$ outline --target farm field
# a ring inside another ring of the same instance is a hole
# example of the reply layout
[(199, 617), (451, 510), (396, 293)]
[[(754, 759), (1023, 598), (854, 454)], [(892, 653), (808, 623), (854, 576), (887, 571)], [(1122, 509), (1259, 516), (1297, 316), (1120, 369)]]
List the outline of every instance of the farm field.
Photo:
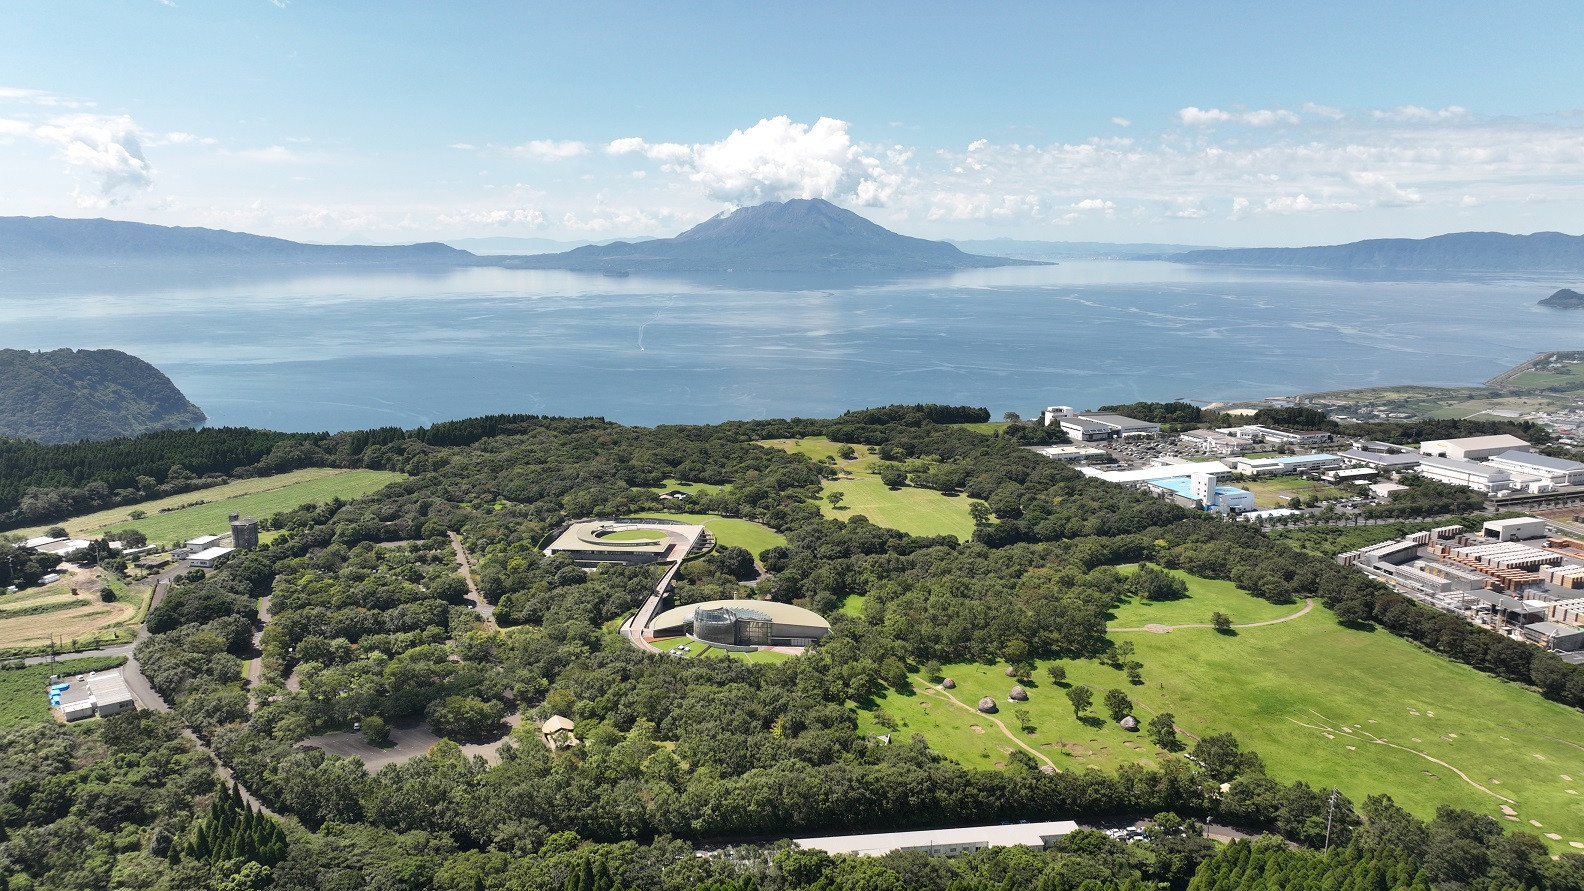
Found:
[[(1555, 851), (1577, 851), (1584, 843), (1584, 716), (1527, 690), (1455, 664), (1382, 631), (1357, 631), (1338, 626), (1328, 611), (1320, 607), (1294, 620), (1224, 635), (1209, 629), (1185, 629), (1166, 634), (1118, 631), (1113, 639), (1131, 641), (1143, 666), (1144, 684), (1130, 687), (1121, 671), (1093, 661), (1064, 662), (1070, 683), (1084, 683), (1096, 690), (1096, 716), (1105, 717), (1099, 702), (1107, 689), (1122, 689), (1133, 699), (1141, 722), (1158, 712), (1171, 711), (1180, 730), (1195, 736), (1229, 731), (1264, 758), (1272, 777), (1338, 788), (1356, 803), (1369, 794), (1384, 793), (1421, 817), (1430, 818), (1440, 803), (1466, 808), (1545, 837)], [(1014, 710), (1027, 709), (1037, 732), (1018, 735), (1065, 769), (1089, 766), (1111, 769), (1128, 762), (1147, 764), (1165, 756), (1140, 735), (1126, 733), (1108, 720), (1093, 726), (1078, 723), (1061, 688), (1052, 685), (1041, 663), (1023, 705), (1005, 700), (1012, 683), (999, 665), (953, 664), (942, 668), (958, 685), (955, 698), (970, 705), (989, 694), (1000, 702), (999, 718), (1018, 733)], [(899, 734), (923, 733), (937, 750), (973, 767), (1004, 763), (1012, 744), (995, 726), (922, 690), (911, 694), (886, 693), (875, 702), (899, 721)], [(871, 711), (859, 711), (861, 730), (882, 733)]]
[[(377, 489), (403, 475), (382, 471), (309, 468), (278, 475), (238, 481), (219, 486), (75, 517), (59, 523), (74, 537), (97, 538), (112, 530), (134, 528), (144, 532), (151, 542), (164, 542), (169, 531), (175, 533), (169, 540), (192, 538), (217, 521), (223, 526), (228, 514), (233, 511), (257, 517), (296, 507), (305, 502), (338, 496), (349, 499)], [(42, 535), (47, 525), (14, 530), (24, 538)], [(206, 501), (204, 505), (161, 513), (161, 509), (172, 508), (198, 500)], [(142, 510), (148, 515), (135, 522), (130, 516), (131, 510)], [(194, 532), (182, 533), (185, 528), (196, 528)]]
[[(1153, 602), (1131, 598), (1113, 610), (1107, 626), (1111, 628), (1142, 627), (1149, 624), (1173, 625), (1209, 623), (1211, 614), (1218, 611), (1229, 615), (1235, 625), (1272, 620), (1297, 612), (1303, 604), (1278, 605), (1248, 595), (1230, 581), (1198, 578), (1182, 571), (1167, 569), (1168, 573), (1188, 583), (1188, 596), (1177, 600)], [(1123, 567), (1123, 574), (1129, 574), (1134, 567)]]
[(112, 668), (125, 663), (125, 658), (111, 658), (63, 659), (54, 664), (40, 664), (17, 670), (0, 671), (0, 731), (19, 726), (49, 719), (50, 713), (46, 692), (51, 674), (73, 675)]
[(763, 525), (746, 520), (706, 514), (668, 513), (659, 516), (662, 518), (703, 525), (714, 535), (718, 545), (741, 547), (746, 549), (756, 556), (765, 549), (786, 544), (786, 539), (782, 535)]
[(127, 586), (109, 578), (106, 582), (118, 595), (113, 602), (103, 602), (97, 593), (73, 593), (73, 584), (81, 585), (97, 578), (97, 570), (91, 569), (76, 573), (51, 585), (0, 596), (0, 651), (43, 646), (52, 642), (68, 646), (78, 641), (108, 644), (132, 640), (136, 620), (140, 617), (151, 589), (140, 586)]
[(158, 514), (146, 507), (150, 514), (140, 520), (120, 522), (101, 530), (98, 534), (112, 534), (122, 529), (135, 528), (143, 532), (151, 543), (171, 543), (183, 541), (202, 534), (217, 534), (227, 532), (227, 516), (232, 512), (261, 518), (311, 502), (323, 502), (336, 497), (352, 500), (405, 477), (395, 472), (367, 470), (330, 470), (316, 468), (317, 474), (289, 482), (282, 478), (291, 474), (269, 478), (279, 482), (275, 488), (243, 494), (227, 495), (222, 492), (226, 487), (178, 496), (176, 504), (203, 498), (204, 504)]
[(1296, 496), (1305, 498), (1316, 497), (1321, 501), (1354, 496), (1354, 492), (1322, 482), (1294, 476), (1283, 476), (1266, 479), (1240, 482), (1236, 486), (1254, 492), (1256, 507), (1260, 509), (1286, 507), (1289, 499)]

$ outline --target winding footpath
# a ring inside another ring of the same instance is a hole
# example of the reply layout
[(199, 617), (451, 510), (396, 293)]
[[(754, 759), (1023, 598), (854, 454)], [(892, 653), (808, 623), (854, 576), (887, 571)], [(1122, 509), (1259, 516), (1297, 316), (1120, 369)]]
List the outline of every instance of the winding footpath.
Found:
[(480, 594), (473, 577), (473, 567), (458, 533), (451, 531), (449, 534), (459, 568), (458, 572), (465, 582), (469, 592), (468, 597), (480, 617), (488, 625), (494, 625), (493, 614), (494, 607), (485, 601)]
[[(1169, 633), (1175, 630), (1197, 628), (1214, 628), (1211, 624), (1196, 623), (1175, 625), (1151, 624), (1140, 627), (1107, 627), (1106, 632), (1136, 632)], [(1306, 598), (1303, 608), (1296, 612), (1287, 616), (1259, 622), (1230, 625), (1234, 629), (1261, 627), (1279, 624), (1297, 619), (1307, 614), (1313, 609), (1314, 603), (1312, 598)]]
[(1061, 772), (1050, 758), (1020, 739), (998, 718), (991, 714), (985, 713), (960, 701), (943, 687), (930, 684), (922, 678), (914, 677), (910, 679), (928, 694), (941, 696), (954, 705), (996, 725), (1007, 738), (1046, 764), (1054, 772)]

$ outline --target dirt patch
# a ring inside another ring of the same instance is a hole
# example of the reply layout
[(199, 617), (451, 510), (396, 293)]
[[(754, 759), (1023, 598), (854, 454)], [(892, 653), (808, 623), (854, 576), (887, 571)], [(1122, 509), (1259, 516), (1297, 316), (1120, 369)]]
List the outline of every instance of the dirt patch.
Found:
[[(1432, 779), (1438, 779), (1438, 776), (1428, 771), (1421, 771), (1422, 775), (1423, 775)], [(1503, 806), (1504, 811), (1507, 809)]]
[(1550, 839), (1559, 841), (1562, 837), (1556, 833), (1545, 833), (1545, 836)]
[(1006, 762), (1000, 761), (995, 761), (992, 765), (996, 768), (1003, 768), (1007, 767)]
[(1144, 626), (1144, 630), (1150, 633), (1161, 634), (1166, 634), (1172, 631), (1171, 626), (1155, 623), (1151, 623)]
[(1512, 815), (1516, 815), (1517, 811), (1508, 805), (1504, 804), (1499, 807), (1503, 814), (1511, 816)]
[(1542, 823), (1540, 821), (1531, 819), (1529, 822), (1532, 826), (1537, 827), (1542, 827)]
[(984, 734), (986, 732), (982, 726), (976, 724), (972, 724), (969, 729), (976, 733), (980, 734)]
[(1054, 747), (1055, 744), (1050, 742), (1044, 742), (1046, 743), (1041, 743), (1039, 747), (1042, 749), (1048, 749)]
[(1355, 751), (1357, 747), (1350, 745), (1349, 745), (1345, 748), (1350, 751)]

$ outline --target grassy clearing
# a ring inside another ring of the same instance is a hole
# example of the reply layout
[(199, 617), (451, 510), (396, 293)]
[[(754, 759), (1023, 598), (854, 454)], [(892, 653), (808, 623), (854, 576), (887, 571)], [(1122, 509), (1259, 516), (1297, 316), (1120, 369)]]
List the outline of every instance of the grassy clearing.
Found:
[[(62, 525), (72, 537), (94, 538), (102, 535), (104, 530), (132, 526), (144, 530), (153, 541), (156, 537), (147, 530), (147, 521), (160, 515), (160, 510), (199, 500), (214, 501), (276, 490), (304, 482), (349, 474), (384, 473), (376, 471), (350, 471), (332, 468), (309, 468), (275, 476), (242, 480), (215, 487), (79, 516), (62, 522), (16, 530), (12, 534), (19, 534), (24, 538), (41, 535), (48, 526)], [(148, 515), (143, 522), (133, 522), (129, 514), (133, 510), (141, 510)], [(400, 478), (400, 474), (384, 474), (390, 478)], [(228, 510), (219, 512), (223, 521)], [(289, 505), (294, 508), (302, 501)]]
[(968, 508), (974, 500), (964, 496), (947, 497), (936, 491), (909, 487), (891, 490), (875, 477), (865, 475), (825, 482), (825, 492), (843, 492), (844, 498), (839, 510), (826, 502), (821, 503), (822, 512), (829, 517), (844, 519), (855, 514), (862, 514), (875, 524), (917, 535), (954, 535), (963, 540), (970, 538), (975, 527)]
[(1298, 495), (1306, 499), (1314, 497), (1322, 501), (1353, 496), (1354, 492), (1320, 481), (1310, 480), (1295, 476), (1282, 476), (1271, 478), (1237, 483), (1236, 485), (1254, 493), (1257, 508), (1263, 509), (1285, 507), (1289, 499)]
[(661, 486), (651, 489), (657, 493), (673, 491), (680, 491), (694, 496), (706, 494), (716, 494), (722, 490), (730, 490), (730, 485), (722, 486), (713, 484), (686, 482), (669, 478)]
[(966, 423), (949, 425), (951, 426), (989, 435), (993, 435), (1009, 425), (1005, 422), (984, 422), (980, 423)]
[(680, 513), (662, 515), (667, 519), (703, 525), (713, 533), (718, 545), (742, 547), (757, 555), (767, 548), (786, 545), (785, 537), (766, 526), (746, 520), (721, 517), (713, 515)]
[[(1148, 624), (1176, 625), (1187, 624), (1208, 624), (1212, 612), (1222, 612), (1230, 616), (1235, 624), (1269, 621), (1301, 610), (1301, 604), (1277, 605), (1251, 596), (1229, 581), (1203, 579), (1178, 570), (1166, 570), (1188, 584), (1188, 596), (1178, 600), (1157, 602), (1129, 599), (1114, 610), (1108, 623), (1111, 628), (1142, 627)], [(1136, 567), (1123, 567), (1122, 572), (1129, 573)]]
[[(1090, 661), (1064, 663), (1069, 681), (1094, 687), (1097, 703), (1111, 687), (1130, 694), (1141, 722), (1160, 711), (1173, 712), (1179, 729), (1195, 735), (1230, 732), (1263, 757), (1272, 775), (1286, 781), (1301, 779), (1317, 787), (1337, 786), (1355, 802), (1381, 791), (1425, 819), (1442, 803), (1466, 808), (1534, 832), (1561, 835), (1548, 843), (1561, 852), (1584, 837), (1584, 715), (1516, 686), (1450, 662), (1383, 631), (1355, 631), (1338, 626), (1328, 612), (1319, 608), (1296, 620), (1222, 636), (1209, 629), (1180, 630), (1169, 634), (1117, 633), (1116, 639), (1134, 642), (1146, 683), (1130, 687), (1121, 671)], [(1037, 732), (1022, 738), (1051, 755), (1059, 767), (1091, 766), (1112, 769), (1125, 762), (1147, 763), (1163, 756), (1145, 740), (1106, 721), (1086, 726), (1075, 719), (1062, 689), (1051, 684), (1041, 664), (1025, 705), (1005, 701), (1012, 682), (997, 665), (949, 665), (943, 671), (957, 682), (956, 698), (968, 705), (989, 694), (1001, 702), (1000, 718), (1015, 728), (1014, 709), (1027, 709)], [(936, 749), (970, 766), (992, 766), (1011, 744), (995, 728), (963, 709), (946, 710), (938, 697), (891, 692), (876, 703), (901, 721), (900, 733), (923, 732)], [(871, 712), (859, 713), (864, 730), (878, 727)], [(1517, 822), (1505, 819), (1503, 803), (1517, 811)]]
[(866, 595), (858, 594), (853, 594), (844, 597), (838, 610), (839, 613), (861, 618), (863, 614), (864, 604), (866, 600)]
[[(74, 537), (100, 538), (132, 527), (141, 531), (155, 544), (183, 541), (201, 534), (225, 532), (227, 515), (232, 512), (262, 517), (312, 501), (320, 501), (335, 497), (350, 499), (366, 494), (403, 477), (399, 474), (382, 471), (312, 468), (270, 477), (247, 480), (71, 518), (60, 524)], [(14, 531), (25, 537), (40, 535), (46, 527), (40, 526)], [(142, 510), (148, 515), (135, 521), (130, 517), (131, 510)], [(196, 501), (206, 502), (185, 509), (178, 506)], [(273, 537), (274, 533), (261, 533), (261, 540)]]
[(54, 664), (40, 664), (17, 670), (0, 671), (0, 731), (50, 719), (47, 691), (50, 675), (73, 675), (112, 668), (124, 664), (125, 658), (65, 659)]
[(143, 532), (151, 543), (170, 543), (184, 541), (202, 534), (220, 534), (228, 532), (227, 519), (229, 513), (239, 513), (256, 517), (266, 517), (278, 512), (290, 510), (309, 502), (323, 502), (335, 497), (350, 500), (379, 489), (404, 477), (394, 472), (367, 470), (332, 470), (316, 469), (317, 475), (289, 482), (282, 478), (291, 474), (269, 478), (286, 484), (262, 491), (232, 495), (223, 494), (226, 487), (181, 496), (174, 500), (176, 504), (202, 499), (205, 504), (159, 513), (145, 505), (150, 515), (135, 521), (127, 520), (104, 528), (96, 534), (113, 534), (121, 529), (135, 528)]

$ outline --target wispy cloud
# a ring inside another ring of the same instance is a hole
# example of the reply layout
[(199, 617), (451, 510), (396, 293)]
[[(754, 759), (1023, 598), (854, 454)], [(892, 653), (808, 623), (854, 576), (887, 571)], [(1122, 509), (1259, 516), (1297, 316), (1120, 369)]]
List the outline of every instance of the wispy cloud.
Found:
[(579, 141), (534, 140), (505, 149), (506, 153), (542, 161), (558, 161), (589, 154), (590, 149), (586, 143)]

